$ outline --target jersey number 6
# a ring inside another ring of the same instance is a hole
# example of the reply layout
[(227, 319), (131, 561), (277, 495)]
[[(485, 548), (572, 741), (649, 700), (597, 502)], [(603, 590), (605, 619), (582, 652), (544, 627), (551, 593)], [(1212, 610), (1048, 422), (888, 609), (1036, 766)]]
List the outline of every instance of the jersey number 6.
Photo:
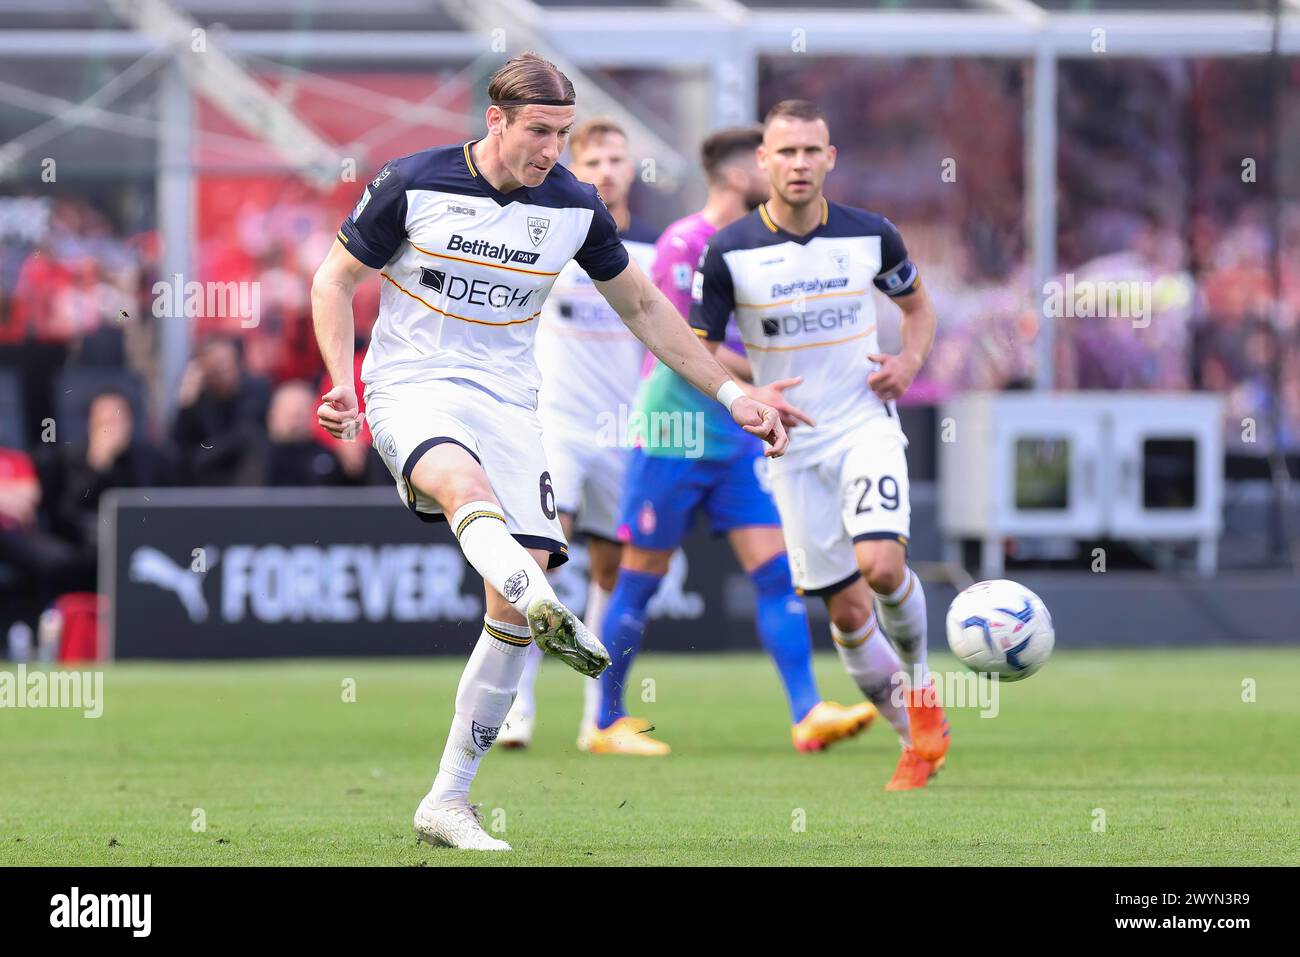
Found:
[(552, 520), (556, 518), (557, 513), (553, 488), (549, 471), (544, 471), (540, 476), (539, 485), (542, 511), (547, 519)]

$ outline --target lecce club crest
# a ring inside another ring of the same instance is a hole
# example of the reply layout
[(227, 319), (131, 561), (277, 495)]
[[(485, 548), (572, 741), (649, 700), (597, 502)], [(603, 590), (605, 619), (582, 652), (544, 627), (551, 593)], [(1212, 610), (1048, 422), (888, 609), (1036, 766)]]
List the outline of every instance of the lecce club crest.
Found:
[(540, 245), (548, 233), (550, 224), (550, 220), (543, 217), (529, 217), (527, 223), (528, 235), (530, 240), (535, 247)]

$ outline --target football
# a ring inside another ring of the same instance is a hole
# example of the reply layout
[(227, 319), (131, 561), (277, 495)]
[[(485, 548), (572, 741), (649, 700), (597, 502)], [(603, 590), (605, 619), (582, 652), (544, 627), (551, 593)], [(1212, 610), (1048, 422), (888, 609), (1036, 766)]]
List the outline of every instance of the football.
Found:
[(951, 604), (946, 617), (946, 632), (951, 651), (973, 671), (997, 675), (1002, 682), (1020, 680), (1038, 671), (1050, 657), (1055, 639), (1050, 613), (1037, 595), (1017, 582), (1003, 579), (978, 582), (959, 593)]

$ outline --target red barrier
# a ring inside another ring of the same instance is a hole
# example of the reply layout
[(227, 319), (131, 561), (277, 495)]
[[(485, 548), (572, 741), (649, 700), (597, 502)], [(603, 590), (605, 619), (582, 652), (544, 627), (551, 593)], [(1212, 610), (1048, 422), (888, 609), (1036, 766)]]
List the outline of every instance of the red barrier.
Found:
[(99, 659), (99, 619), (107, 609), (107, 600), (94, 592), (76, 592), (62, 595), (54, 602), (61, 618), (61, 638), (58, 658), (61, 663), (92, 661)]

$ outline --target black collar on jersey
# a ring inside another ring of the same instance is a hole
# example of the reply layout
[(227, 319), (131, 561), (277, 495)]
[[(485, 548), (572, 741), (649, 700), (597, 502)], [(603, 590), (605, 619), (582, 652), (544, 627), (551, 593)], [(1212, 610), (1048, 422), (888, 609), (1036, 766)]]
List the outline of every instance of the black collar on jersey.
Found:
[(791, 233), (778, 225), (768, 212), (765, 202), (759, 205), (758, 212), (761, 220), (770, 231), (787, 236), (797, 243), (803, 245), (816, 236), (820, 229), (828, 223), (829, 215), (829, 202), (823, 197), (822, 215), (818, 224), (809, 233), (798, 235)]
[(526, 99), (491, 100), (490, 103), (500, 108), (509, 108), (530, 105), (563, 106), (575, 106), (575, 100), (571, 98), (567, 99), (551, 98), (524, 98)]

